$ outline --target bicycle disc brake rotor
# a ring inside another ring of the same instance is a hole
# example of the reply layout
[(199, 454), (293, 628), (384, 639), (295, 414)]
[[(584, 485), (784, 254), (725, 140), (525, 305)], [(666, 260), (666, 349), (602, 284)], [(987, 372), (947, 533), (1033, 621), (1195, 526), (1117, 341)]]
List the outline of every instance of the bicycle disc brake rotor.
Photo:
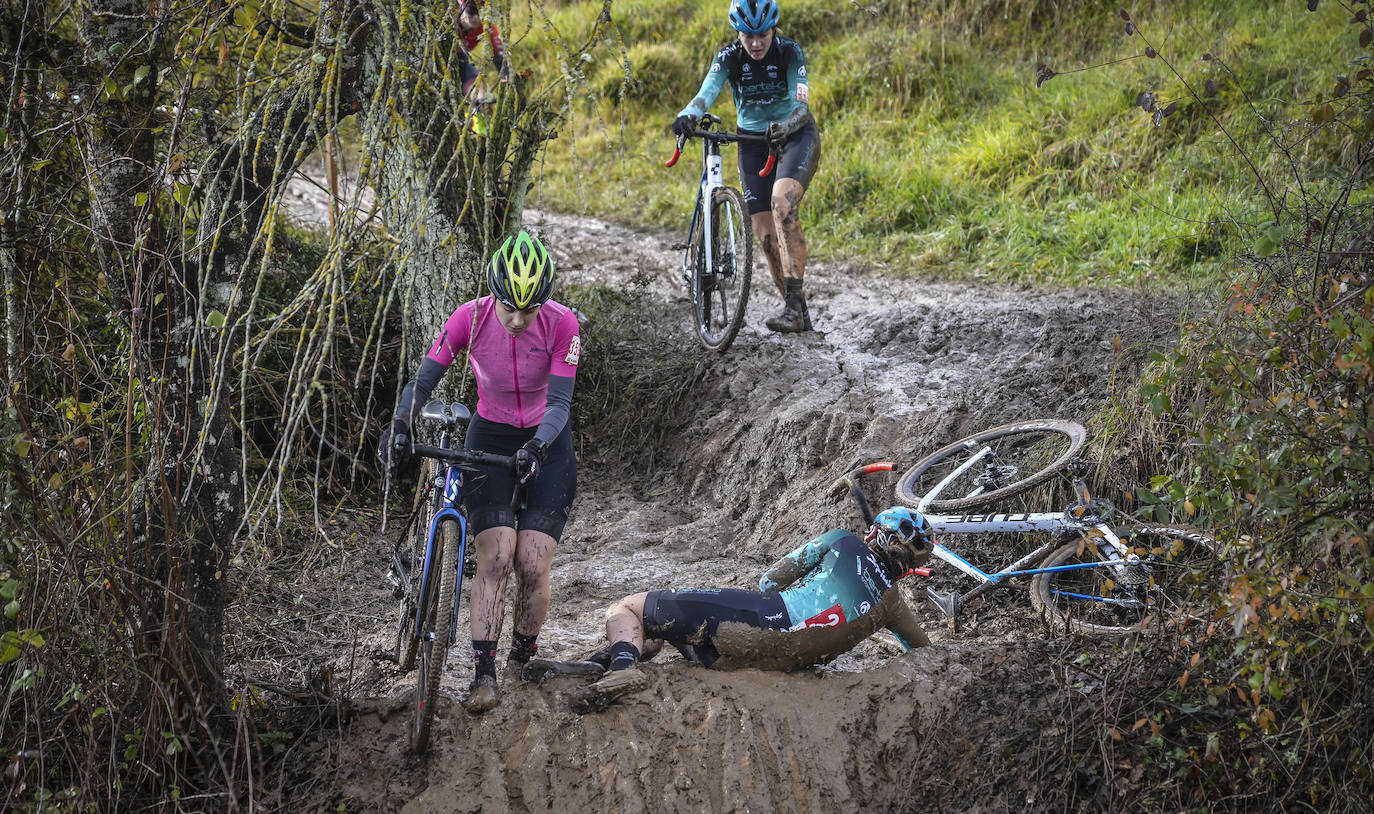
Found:
[(1012, 482), (1018, 473), (1017, 467), (1005, 464), (988, 467), (974, 479), (974, 485), (990, 491)]
[(1118, 584), (1124, 587), (1146, 586), (1150, 583), (1151, 577), (1150, 569), (1144, 563), (1132, 563), (1119, 568), (1116, 575)]

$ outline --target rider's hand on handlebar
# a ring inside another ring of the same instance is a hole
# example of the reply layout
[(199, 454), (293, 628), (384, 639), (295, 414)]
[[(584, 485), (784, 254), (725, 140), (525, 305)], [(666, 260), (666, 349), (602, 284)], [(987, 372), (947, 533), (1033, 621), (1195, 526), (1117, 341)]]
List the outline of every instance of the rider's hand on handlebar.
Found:
[(769, 145), (771, 151), (780, 154), (785, 145), (789, 135), (779, 122), (770, 123), (765, 132), (765, 137)]
[(538, 478), (543, 463), (547, 456), (547, 447), (534, 439), (530, 439), (514, 454), (516, 483), (523, 486), (531, 485)]
[(676, 118), (671, 126), (672, 132), (679, 137), (684, 137), (692, 135), (696, 131), (697, 118), (689, 115), (681, 115)]
[(402, 419), (397, 418), (392, 420), (389, 426), (383, 430), (379, 444), (378, 457), (388, 467), (395, 466), (403, 469), (413, 456), (413, 446), (410, 424)]

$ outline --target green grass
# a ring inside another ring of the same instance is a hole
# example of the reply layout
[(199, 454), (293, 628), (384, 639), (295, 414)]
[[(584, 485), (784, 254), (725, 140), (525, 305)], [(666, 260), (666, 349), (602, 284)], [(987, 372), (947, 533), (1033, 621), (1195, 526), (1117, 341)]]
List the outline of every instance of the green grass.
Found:
[[(1230, 129), (1275, 192), (1295, 183), (1283, 156), (1259, 125), (1261, 115), (1281, 141), (1294, 144), (1306, 184), (1330, 184), (1350, 160), (1353, 140), (1328, 130), (1302, 142), (1308, 111), (1358, 53), (1354, 32), (1333, 3), (1309, 14), (1303, 4), (1159, 2), (1132, 10), (1141, 34), (1126, 38), (1116, 4), (1085, 1), (1020, 4), (949, 0), (936, 10), (901, 2), (816, 6), (784, 1), (780, 31), (801, 41), (807, 55), (814, 109), (822, 130), (823, 158), (802, 210), (812, 258), (860, 260), (894, 273), (1075, 284), (1124, 284), (1147, 278), (1177, 284), (1215, 283), (1269, 213), (1253, 174), (1217, 124)], [(666, 126), (698, 87), (711, 54), (731, 36), (723, 3), (633, 1), (612, 5), (617, 41), (580, 70), (585, 79), (562, 134), (548, 147), (532, 205), (675, 229), (687, 218), (701, 164), (693, 150), (672, 170), (662, 167), (674, 144)], [(555, 29), (572, 41), (589, 29), (600, 4), (568, 2), (546, 8)], [(561, 74), (556, 57), (538, 36), (511, 48), (513, 57), (539, 76)], [(1036, 89), (1035, 68), (1040, 61), (1061, 72), (1144, 53), (1146, 37), (1161, 55), (1060, 75)], [(1158, 129), (1134, 102), (1143, 89), (1180, 104)], [(1165, 64), (1166, 58), (1198, 92), (1210, 78), (1221, 92), (1195, 101)], [(712, 109), (733, 124), (728, 89)], [(734, 177), (733, 155), (727, 157), (727, 177)]]

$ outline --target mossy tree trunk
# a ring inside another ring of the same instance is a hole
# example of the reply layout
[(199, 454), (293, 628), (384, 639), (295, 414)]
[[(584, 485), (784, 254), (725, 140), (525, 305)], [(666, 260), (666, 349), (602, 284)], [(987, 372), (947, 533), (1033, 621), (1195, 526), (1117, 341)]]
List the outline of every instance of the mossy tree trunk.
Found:
[[(88, 124), (93, 169), (91, 219), (101, 270), (109, 281), (119, 313), (128, 317), (135, 391), (143, 401), (150, 461), (131, 497), (128, 529), (130, 564), (141, 583), (140, 651), (146, 677), (184, 687), (186, 700), (213, 710), (226, 710), (222, 681), (225, 571), (244, 518), (245, 488), (235, 421), (237, 366), (251, 323), (240, 321), (245, 289), (262, 257), (261, 233), (275, 199), (303, 159), (342, 116), (357, 109), (357, 55), (369, 29), (361, 5), (350, 2), (322, 3), (313, 47), (326, 58), (312, 61), (293, 87), (259, 102), (239, 129), (207, 152), (195, 203), (201, 219), (181, 240), (164, 235), (155, 213), (162, 194), (155, 135), (161, 122), (152, 80), (165, 60), (160, 34), (168, 27), (140, 0), (96, 0), (86, 16), (82, 32), (93, 53), (108, 56), (90, 75), (89, 98), (102, 98)], [(145, 50), (131, 56), (122, 43), (149, 43)], [(338, 91), (322, 97), (324, 86)]]

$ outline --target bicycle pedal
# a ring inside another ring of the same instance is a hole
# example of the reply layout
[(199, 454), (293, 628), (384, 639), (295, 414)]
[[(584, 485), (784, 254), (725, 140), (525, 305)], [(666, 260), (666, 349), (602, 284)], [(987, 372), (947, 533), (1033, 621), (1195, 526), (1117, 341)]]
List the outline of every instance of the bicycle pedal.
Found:
[(368, 655), (371, 661), (383, 661), (398, 664), (398, 659), (395, 653), (391, 651), (375, 650)]
[(683, 251), (689, 248), (689, 243), (679, 243), (671, 245), (670, 249), (674, 251)]

